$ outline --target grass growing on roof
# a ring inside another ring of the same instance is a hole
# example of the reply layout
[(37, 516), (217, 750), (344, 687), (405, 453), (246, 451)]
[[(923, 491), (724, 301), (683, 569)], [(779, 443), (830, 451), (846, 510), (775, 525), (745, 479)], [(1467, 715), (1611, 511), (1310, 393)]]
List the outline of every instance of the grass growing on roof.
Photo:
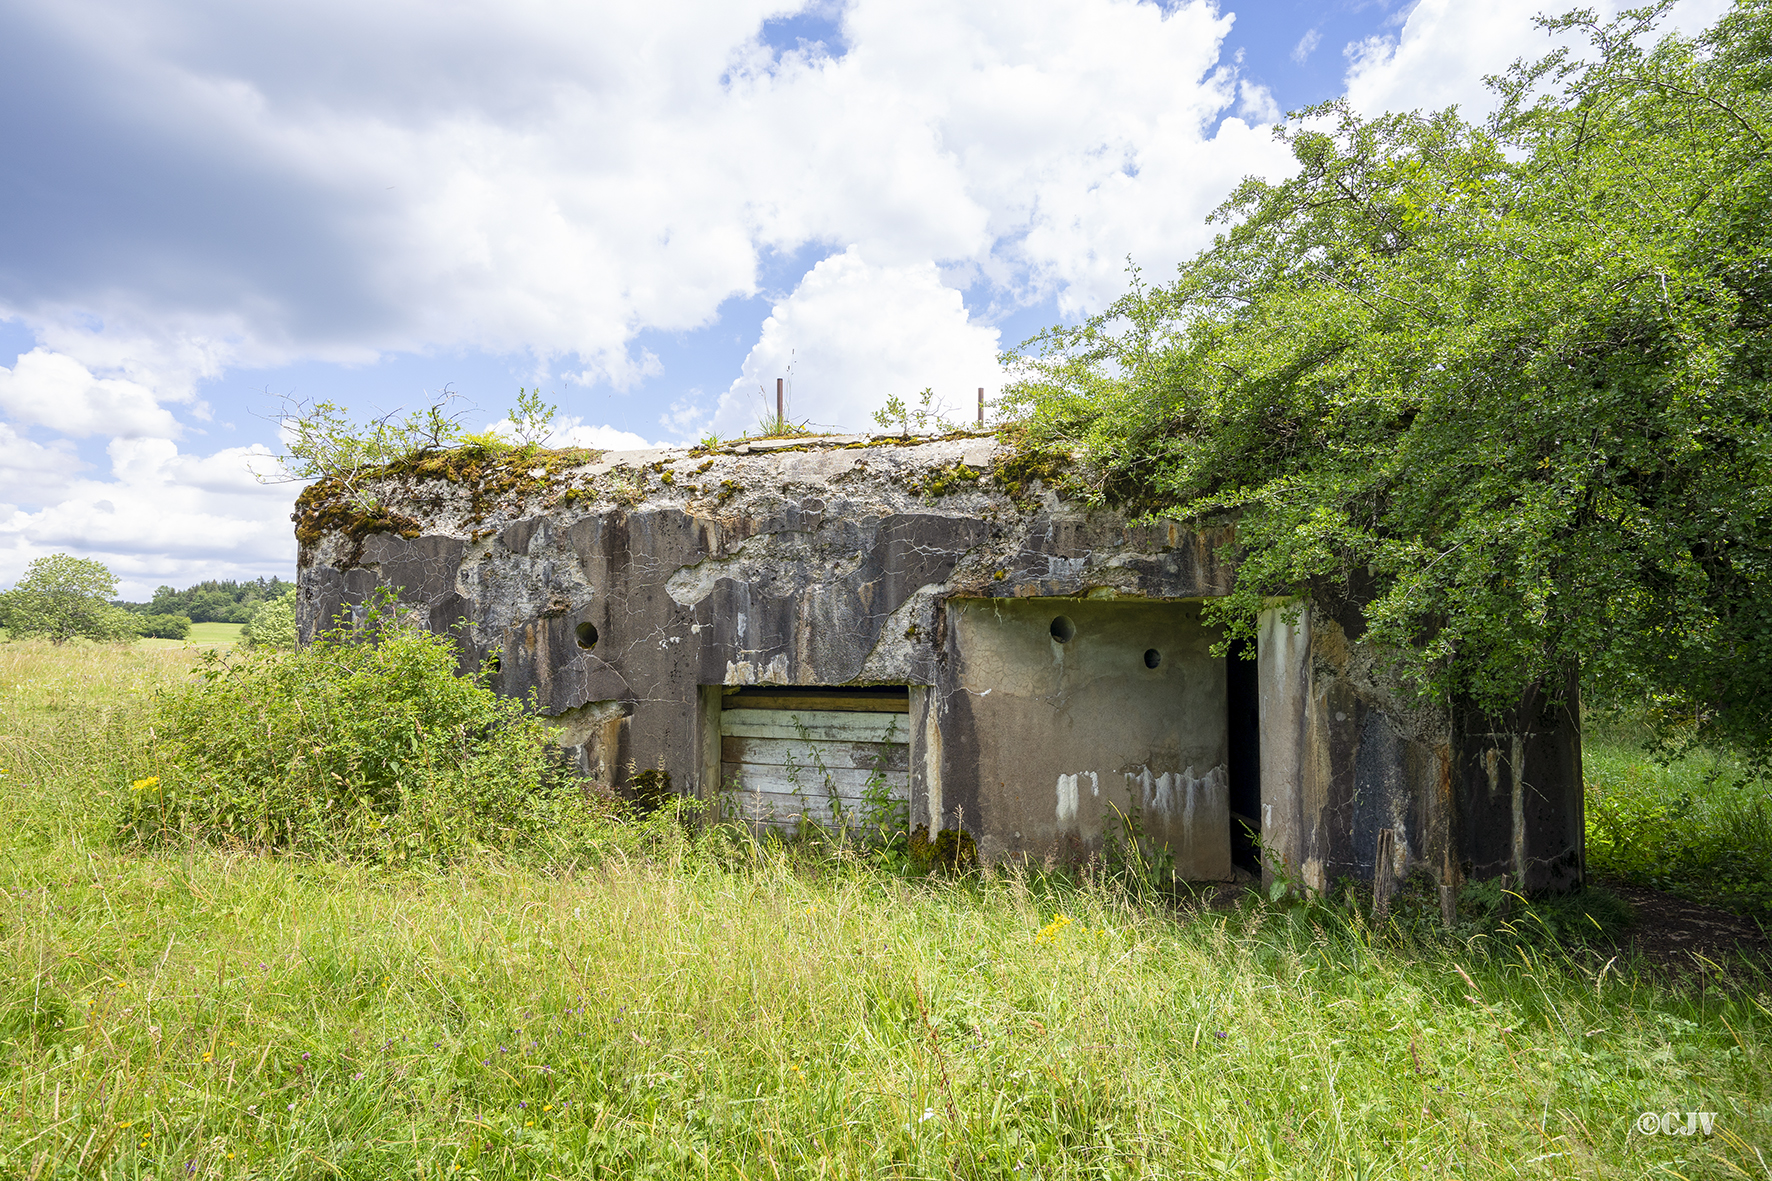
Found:
[[(0, 1176), (221, 1177), (875, 1176), (932, 1177), (1238, 1176), (1367, 1177), (1760, 1176), (1754, 1150), (1772, 1143), (1772, 1015), (1763, 984), (1735, 993), (1682, 994), (1616, 963), (1608, 969), (1544, 951), (1385, 942), (1319, 908), (1254, 906), (1230, 915), (1178, 916), (1097, 884), (1014, 874), (914, 880), (872, 870), (855, 858), (813, 859), (661, 824), (650, 846), (613, 841), (597, 858), (520, 863), (492, 852), (437, 873), (189, 845), (133, 853), (111, 840), (110, 819), (142, 766), (150, 693), (187, 675), (184, 653), (8, 645), (0, 660), (0, 1052)], [(1646, 1137), (1630, 1130), (1640, 1111), (1717, 1110), (1714, 1137)]]

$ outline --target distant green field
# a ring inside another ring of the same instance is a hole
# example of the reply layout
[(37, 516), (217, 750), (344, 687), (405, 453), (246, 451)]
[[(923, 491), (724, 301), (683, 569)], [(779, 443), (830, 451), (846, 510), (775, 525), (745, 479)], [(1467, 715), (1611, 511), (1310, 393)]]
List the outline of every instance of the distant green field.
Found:
[(179, 648), (190, 646), (217, 647), (234, 645), (240, 638), (244, 625), (236, 623), (201, 622), (192, 624), (190, 636), (185, 640), (177, 640), (149, 638), (138, 641), (138, 645), (144, 648)]

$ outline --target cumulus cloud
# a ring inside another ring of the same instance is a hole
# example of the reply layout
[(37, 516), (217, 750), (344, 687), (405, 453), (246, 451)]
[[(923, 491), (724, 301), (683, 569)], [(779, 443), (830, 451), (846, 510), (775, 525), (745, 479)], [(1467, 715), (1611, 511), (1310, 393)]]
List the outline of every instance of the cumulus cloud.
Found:
[[(752, 426), (792, 361), (797, 417), (861, 428), (887, 396), (933, 387), (964, 416), (977, 386), (997, 389), (996, 329), (967, 316), (961, 290), (994, 314), (1049, 300), (1068, 318), (1093, 313), (1125, 288), (1128, 258), (1157, 278), (1211, 240), (1204, 218), (1245, 174), (1284, 175), (1292, 162), (1267, 129), (1279, 107), (1220, 53), (1234, 14), (1211, 0), (849, 0), (829, 41), (772, 48), (761, 32), (781, 0), (699, 0), (660, 7), (555, 0), (422, 6), (415, 0), (326, 0), (272, 7), (193, 0), (23, 0), (0, 9), (9, 67), (0, 73), (0, 105), (29, 116), (0, 122), (0, 151), (23, 166), (0, 191), (0, 316), (24, 321), (40, 346), (0, 373), (0, 461), (17, 458), (0, 494), (16, 505), (0, 547), (113, 546), (118, 562), (214, 562), (237, 568), (288, 553), (287, 488), (266, 490), (222, 471), (246, 453), (182, 454), (172, 404), (201, 420), (195, 384), (237, 369), (305, 362), (368, 363), (395, 353), (515, 354), (530, 372), (628, 391), (663, 371), (640, 334), (706, 330), (734, 300), (767, 295), (773, 308), (735, 379), (707, 379), (718, 400), (679, 389), (645, 411), (672, 437)], [(1481, 104), (1481, 77), (1547, 44), (1529, 25), (1538, 0), (1477, 5), (1421, 0), (1392, 35), (1351, 46), (1348, 87), (1361, 110)], [(648, 445), (633, 430), (564, 419), (557, 440), (622, 449)], [(83, 477), (66, 438), (114, 437), (110, 480)], [(809, 272), (763, 283), (763, 258), (824, 258)], [(1302, 60), (1320, 47), (1309, 33), (1293, 49)], [(1723, 0), (1684, 0), (1691, 13)]]
[[(1548, 10), (1541, 0), (1492, 0), (1483, 4), (1460, 3), (1456, 0), (1419, 0), (1398, 34), (1375, 36), (1348, 46), (1348, 98), (1356, 110), (1372, 116), (1387, 110), (1437, 110), (1455, 104), (1466, 119), (1478, 120), (1494, 109), (1496, 98), (1483, 82), (1485, 76), (1504, 72), (1516, 59), (1534, 60), (1548, 53), (1559, 43), (1534, 27), (1533, 18)], [(1683, 0), (1670, 12), (1665, 28), (1692, 34), (1714, 23), (1728, 7), (1728, 0)], [(1594, 6), (1605, 16), (1615, 15), (1624, 5), (1614, 0)]]
[(721, 399), (713, 426), (726, 437), (755, 428), (760, 418), (773, 415), (775, 378), (792, 374), (790, 419), (843, 429), (871, 428), (871, 415), (893, 394), (910, 401), (924, 388), (933, 388), (956, 418), (970, 419), (978, 386), (994, 397), (1001, 383), (997, 330), (970, 321), (959, 292), (944, 285), (933, 262), (893, 267), (871, 265), (856, 246), (815, 265), (788, 298), (776, 304), (743, 365), (743, 373)]
[[(1204, 132), (1240, 101), (1246, 119), (1271, 115), (1216, 59), (1230, 20), (1204, 0), (1169, 9), (1125, 0), (1031, 3), (856, 0), (842, 11), (843, 56), (813, 45), (777, 54), (757, 36), (776, 0), (632, 7), (557, 0), (419, 11), (407, 0), (332, 0), (281, 9), (168, 0), (38, 0), (0, 16), (10, 50), (0, 103), (36, 114), (0, 129), (9, 158), (32, 160), (29, 179), (0, 195), (0, 308), (58, 335), (54, 347), (90, 364), (113, 364), (120, 339), (166, 389), (233, 365), (272, 365), (299, 358), (357, 362), (388, 352), (464, 347), (566, 357), (576, 378), (625, 388), (658, 369), (631, 341), (641, 329), (689, 330), (711, 323), (725, 299), (755, 294), (759, 249), (856, 242), (878, 263), (955, 262), (1027, 296), (1078, 286), (1067, 306), (1091, 307), (1117, 286), (1126, 248), (1163, 267), (1204, 241), (1197, 219), (1225, 183), (1275, 160), (1263, 137)], [(83, 314), (104, 322), (102, 333), (66, 329)]]
[[(651, 442), (637, 434), (607, 425), (590, 425), (577, 416), (557, 416), (546, 444), (550, 447), (582, 447), (616, 451), (621, 450), (641, 450), (666, 445)], [(514, 423), (508, 417), (491, 425), (487, 430), (512, 443), (518, 441)]]
[(22, 435), (7, 423), (0, 422), (0, 504), (39, 503), (59, 495), (73, 478), (81, 465), (73, 445), (64, 439), (45, 445)]
[(33, 559), (57, 551), (102, 558), (119, 577), (124, 598), (145, 598), (157, 585), (215, 577), (218, 570), (233, 572), (229, 576), (288, 575), (294, 566), (295, 548), (289, 517), (294, 490), (290, 485), (260, 485), (249, 467), (272, 468), (270, 451), (262, 446), (227, 448), (208, 455), (183, 454), (169, 438), (116, 439), (109, 445), (110, 479), (70, 479), (59, 490), (59, 497), (33, 511), (15, 508), (0, 523), (0, 585), (16, 580)]
[(0, 367), (0, 409), (16, 423), (43, 426), (73, 438), (100, 435), (131, 437), (149, 435), (174, 436), (182, 429), (172, 415), (160, 406), (153, 390), (126, 379), (101, 379), (73, 358), (38, 347), (18, 357), (13, 368)]

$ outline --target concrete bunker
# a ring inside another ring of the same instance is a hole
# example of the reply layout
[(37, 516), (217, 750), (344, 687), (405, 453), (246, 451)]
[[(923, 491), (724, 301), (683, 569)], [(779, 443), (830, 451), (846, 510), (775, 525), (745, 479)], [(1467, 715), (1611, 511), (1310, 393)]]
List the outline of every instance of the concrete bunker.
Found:
[(542, 458), (393, 470), (366, 485), (385, 510), (367, 519), (323, 481), (298, 501), (299, 627), (306, 638), (389, 586), (422, 625), (458, 638), (462, 667), (489, 670), (498, 691), (536, 701), (588, 779), (624, 791), (642, 771), (751, 823), (843, 823), (902, 807), (909, 828), (966, 831), (985, 860), (1083, 861), (1129, 825), (1168, 848), (1182, 877), (1225, 879), (1242, 866), (1322, 889), (1338, 878), (1427, 871), (1449, 892), (1468, 876), (1506, 875), (1515, 889), (1555, 889), (1583, 878), (1579, 745), (1571, 688), (1534, 696), (1505, 718), (1426, 707), (1393, 681), (1344, 608), (1300, 600), (1264, 613), (1256, 640), (1217, 657), (1202, 606), (1234, 586), (1232, 527), (1173, 521), (1135, 523), (1111, 509), (1071, 502), (1040, 478), (1041, 467), (985, 434), (926, 440), (835, 436), (629, 453), (544, 453)]

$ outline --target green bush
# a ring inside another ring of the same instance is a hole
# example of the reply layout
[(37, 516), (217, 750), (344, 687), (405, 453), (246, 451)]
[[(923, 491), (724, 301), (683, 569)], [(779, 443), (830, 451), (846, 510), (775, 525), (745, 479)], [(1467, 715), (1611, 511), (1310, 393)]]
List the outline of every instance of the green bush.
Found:
[(1658, 763), (1638, 748), (1595, 740), (1584, 744), (1588, 866), (1596, 874), (1659, 889), (1772, 922), (1772, 784), (1745, 776), (1739, 766), (1699, 751), (1668, 763)]
[(603, 812), (567, 771), (545, 723), (516, 701), (495, 695), (481, 679), (456, 676), (453, 642), (397, 622), (388, 603), (379, 606), (362, 629), (330, 631), (296, 653), (252, 651), (236, 658), (208, 653), (193, 682), (162, 694), (154, 707), (146, 776), (135, 782), (122, 807), (118, 834), (128, 844), (204, 842), (400, 863), (449, 861), (477, 848), (557, 848), (589, 835)]
[(295, 612), (296, 591), (292, 588), (281, 596), (261, 603), (255, 610), (243, 629), (242, 642), (250, 647), (288, 650), (296, 647), (297, 634)]
[(138, 634), (145, 638), (157, 638), (182, 640), (188, 638), (192, 627), (192, 619), (183, 615), (161, 614), (135, 616), (134, 625)]

